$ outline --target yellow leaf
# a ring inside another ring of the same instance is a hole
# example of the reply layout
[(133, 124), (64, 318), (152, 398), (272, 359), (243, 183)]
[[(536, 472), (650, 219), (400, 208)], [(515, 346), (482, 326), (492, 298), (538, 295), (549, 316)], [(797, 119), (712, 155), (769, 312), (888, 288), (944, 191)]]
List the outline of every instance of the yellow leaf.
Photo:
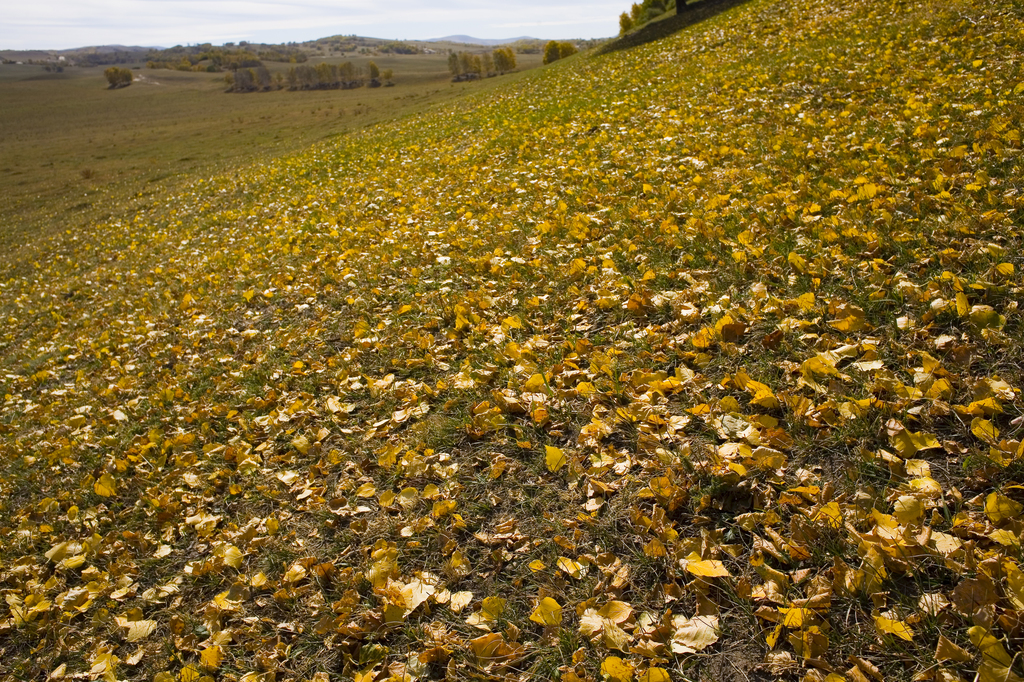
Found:
[(543, 375), (535, 372), (527, 381), (523, 386), (523, 391), (534, 393), (539, 392), (545, 387), (545, 379)]
[(260, 463), (251, 457), (247, 457), (237, 464), (237, 471), (244, 476), (258, 471), (261, 467)]
[(1021, 504), (1005, 496), (998, 492), (992, 492), (986, 497), (985, 506), (985, 511), (990, 520), (997, 525), (1007, 520), (1011, 520), (1019, 516), (1024, 508)]
[(223, 559), (224, 564), (236, 569), (240, 569), (243, 562), (243, 555), (240, 549), (233, 545), (228, 544), (218, 547), (215, 551), (215, 555), (219, 556)]
[(179, 682), (198, 682), (202, 676), (202, 673), (199, 666), (194, 663), (190, 663), (181, 670), (179, 674)]
[(545, 569), (546, 565), (542, 561), (538, 560), (532, 560), (528, 565), (532, 572), (536, 573)]
[(981, 440), (992, 445), (998, 443), (998, 438), (1000, 433), (997, 427), (990, 421), (976, 416), (972, 421), (971, 428), (972, 433)]
[(456, 500), (438, 500), (433, 504), (431, 513), (434, 518), (441, 518), (450, 514), (454, 511), (457, 505)]
[(956, 304), (957, 315), (960, 317), (966, 317), (970, 310), (968, 300), (964, 292), (957, 292), (955, 300)]
[(157, 622), (153, 620), (139, 620), (132, 621), (122, 624), (122, 627), (127, 627), (128, 631), (126, 638), (126, 642), (135, 642), (143, 639), (149, 636), (157, 628)]
[(108, 473), (104, 473), (94, 484), (94, 490), (96, 494), (105, 497), (109, 497), (115, 494), (116, 490), (116, 483), (114, 478)]
[(690, 339), (694, 347), (698, 349), (707, 349), (712, 345), (715, 339), (715, 332), (713, 328), (708, 327), (704, 327)]
[(46, 552), (44, 556), (49, 560), (55, 563), (59, 563), (67, 554), (68, 542), (61, 542)]
[(715, 560), (687, 560), (685, 567), (686, 571), (696, 576), (703, 577), (731, 577), (731, 575), (722, 562)]
[(384, 620), (386, 625), (392, 627), (400, 625), (404, 620), (407, 614), (407, 610), (401, 606), (396, 604), (387, 604), (383, 611)]
[(598, 615), (620, 625), (624, 623), (631, 617), (633, 610), (629, 604), (618, 600), (611, 600), (597, 612)]
[(116, 682), (116, 667), (120, 660), (117, 656), (110, 653), (100, 653), (92, 661), (93, 665), (90, 671), (90, 675), (96, 677), (101, 677), (108, 682)]
[(376, 496), (376, 489), (373, 483), (367, 481), (354, 491), (357, 498), (371, 498)]
[(1021, 682), (1021, 678), (1010, 669), (1013, 659), (1000, 642), (992, 633), (981, 626), (976, 625), (968, 629), (968, 634), (972, 642), (982, 653), (982, 661), (978, 668), (977, 682)]
[(808, 312), (814, 309), (816, 300), (813, 292), (807, 292), (793, 299), (797, 306), (804, 312)]
[(461, 612), (469, 604), (473, 597), (473, 593), (469, 591), (462, 591), (452, 594), (448, 604), (452, 612), (457, 613)]
[(562, 620), (562, 608), (557, 601), (549, 597), (544, 597), (538, 604), (533, 612), (530, 616), (530, 620), (544, 626), (556, 626), (561, 624)]
[(615, 656), (608, 656), (602, 663), (600, 668), (602, 675), (607, 676), (609, 682), (630, 682), (633, 677), (634, 668), (632, 664)]
[(559, 448), (546, 445), (545, 448), (545, 460), (548, 470), (552, 472), (558, 472), (566, 463), (566, 458), (563, 451)]
[(1007, 587), (1006, 592), (1008, 599), (1016, 611), (1024, 610), (1024, 572), (1012, 560), (1006, 559), (1004, 563)]
[(505, 598), (495, 597), (486, 597), (482, 602), (480, 610), (470, 615), (466, 622), (471, 625), (487, 630), (489, 629), (489, 624), (493, 623), (504, 613), (506, 602)]
[(907, 495), (899, 497), (894, 504), (894, 510), (893, 514), (901, 524), (916, 523), (923, 515), (923, 506), (921, 500), (913, 496)]
[(893, 635), (907, 641), (912, 641), (915, 632), (903, 621), (895, 620), (880, 616), (874, 616), (875, 624), (876, 628), (880, 633)]
[(406, 609), (410, 612), (414, 611), (418, 606), (429, 599), (437, 591), (434, 586), (424, 583), (419, 580), (415, 580), (401, 588), (401, 593)]
[(972, 661), (972, 656), (965, 650), (949, 640), (945, 636), (940, 635), (938, 641), (935, 654), (935, 659), (939, 661), (945, 661), (949, 660), (962, 663), (966, 663)]
[(918, 451), (929, 449), (940, 448), (941, 446), (937, 440), (931, 435), (923, 432), (919, 433), (912, 432), (904, 428), (900, 427), (896, 432), (891, 434), (890, 439), (894, 447), (904, 459), (908, 459), (914, 456)]
[(201, 651), (201, 663), (203, 668), (207, 670), (215, 670), (220, 667), (224, 657), (221, 645), (213, 645)]
[(799, 607), (786, 608), (780, 606), (779, 611), (784, 614), (783, 625), (788, 628), (793, 629), (800, 629), (814, 620), (815, 616), (814, 612), (810, 609)]
[(801, 273), (806, 272), (807, 260), (795, 252), (790, 252), (787, 257), (789, 264), (796, 270)]
[(582, 564), (567, 557), (562, 556), (557, 559), (556, 565), (559, 569), (576, 579), (582, 579), (584, 572), (584, 567)]
[(298, 435), (291, 442), (292, 446), (303, 455), (307, 454), (310, 448), (310, 441), (303, 435)]
[(696, 616), (692, 618), (686, 618), (682, 616), (674, 616), (672, 623), (674, 630), (671, 645), (672, 653), (692, 653), (700, 651), (719, 640), (718, 628), (719, 624), (718, 616)]
[(822, 506), (814, 515), (813, 519), (824, 523), (832, 528), (841, 528), (843, 524), (843, 516), (838, 503), (833, 501)]
[(656, 667), (649, 668), (638, 677), (638, 682), (671, 682), (671, 677), (668, 671), (662, 668)]

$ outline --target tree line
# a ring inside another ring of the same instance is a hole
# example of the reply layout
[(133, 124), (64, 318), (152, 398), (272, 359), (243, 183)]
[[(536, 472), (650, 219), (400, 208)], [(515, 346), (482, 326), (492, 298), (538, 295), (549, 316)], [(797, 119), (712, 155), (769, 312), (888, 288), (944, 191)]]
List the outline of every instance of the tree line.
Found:
[(235, 71), (242, 68), (257, 68), (262, 66), (263, 61), (293, 63), (305, 63), (308, 59), (308, 55), (300, 49), (280, 46), (271, 49), (254, 52), (247, 49), (210, 48), (203, 50), (182, 52), (182, 48), (174, 48), (157, 53), (151, 53), (147, 57), (147, 68), (156, 69), (169, 69), (185, 71), (204, 71), (208, 72)]
[(566, 42), (550, 41), (545, 45), (543, 63), (548, 64), (558, 60), (569, 56), (578, 52), (577, 48), (572, 43)]
[(683, 12), (688, 8), (687, 0), (643, 0), (639, 3), (633, 3), (628, 12), (624, 12), (619, 16), (620, 35), (624, 35), (634, 29), (640, 27), (661, 15), (674, 10), (678, 13)]
[(503, 74), (516, 69), (516, 56), (512, 48), (498, 48), (490, 52), (479, 53), (461, 52), (450, 52), (448, 58), (448, 67), (454, 81), (458, 82)]
[(367, 64), (366, 69), (353, 65), (350, 61), (339, 64), (320, 63), (314, 66), (304, 64), (290, 68), (287, 74), (278, 73), (274, 78), (263, 64), (256, 67), (240, 68), (224, 76), (230, 92), (257, 92), (284, 88), (286, 83), (288, 90), (354, 89), (365, 86), (378, 87), (393, 85), (393, 69), (381, 69), (372, 61)]

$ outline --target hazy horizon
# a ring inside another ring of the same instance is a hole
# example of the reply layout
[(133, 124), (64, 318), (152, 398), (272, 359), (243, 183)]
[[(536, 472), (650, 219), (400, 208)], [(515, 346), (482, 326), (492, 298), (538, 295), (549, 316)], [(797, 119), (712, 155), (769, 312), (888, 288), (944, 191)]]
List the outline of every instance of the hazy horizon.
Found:
[(303, 42), (333, 35), (356, 35), (386, 39), (423, 40), (452, 35), (466, 35), (481, 39), (503, 39), (526, 34), (540, 39), (609, 37), (618, 33), (618, 15), (629, 8), (626, 0), (588, 4), (568, 2), (554, 6), (537, 0), (529, 0), (512, 6), (488, 0), (471, 3), (460, 0), (398, 0), (382, 12), (379, 5), (365, 0), (307, 0), (291, 5), (273, 0), (216, 0), (201, 3), (191, 0), (85, 0), (78, 2), (57, 0), (46, 5), (20, 4), (10, 7), (0, 30), (0, 50), (60, 50), (99, 45), (160, 46), (247, 41), (265, 43)]

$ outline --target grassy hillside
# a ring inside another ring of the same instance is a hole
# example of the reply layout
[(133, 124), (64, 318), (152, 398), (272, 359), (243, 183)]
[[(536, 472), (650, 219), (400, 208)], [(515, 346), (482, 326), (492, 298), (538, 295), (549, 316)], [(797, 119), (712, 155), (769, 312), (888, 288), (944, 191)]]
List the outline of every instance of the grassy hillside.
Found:
[(3, 265), (0, 394), (2, 583), (8, 612), (0, 615), (4, 679), (303, 680), (513, 679), (614, 680), (1019, 680), (1024, 601), (1022, 568), (1021, 145), (1023, 11), (1015, 2), (754, 0), (663, 41), (597, 58), (575, 57), (467, 99), (221, 175), (201, 178), (147, 206), (112, 207), (110, 219), (35, 240)]

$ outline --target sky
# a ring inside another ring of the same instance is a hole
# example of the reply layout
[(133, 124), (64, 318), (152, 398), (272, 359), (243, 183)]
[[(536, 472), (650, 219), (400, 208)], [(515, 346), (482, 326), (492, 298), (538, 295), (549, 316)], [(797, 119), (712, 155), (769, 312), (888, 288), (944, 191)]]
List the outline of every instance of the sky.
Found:
[(576, 0), (519, 0), (513, 3), (498, 0), (240, 0), (50, 0), (46, 2), (6, 2), (0, 24), (0, 49), (61, 49), (110, 44), (169, 47), (177, 45), (247, 41), (272, 43), (297, 42), (341, 34), (396, 39), (425, 39), (454, 35), (468, 35), (478, 38), (501, 38), (528, 36), (545, 39), (609, 37), (618, 34), (618, 15), (629, 7), (631, 0), (597, 0), (587, 3)]

